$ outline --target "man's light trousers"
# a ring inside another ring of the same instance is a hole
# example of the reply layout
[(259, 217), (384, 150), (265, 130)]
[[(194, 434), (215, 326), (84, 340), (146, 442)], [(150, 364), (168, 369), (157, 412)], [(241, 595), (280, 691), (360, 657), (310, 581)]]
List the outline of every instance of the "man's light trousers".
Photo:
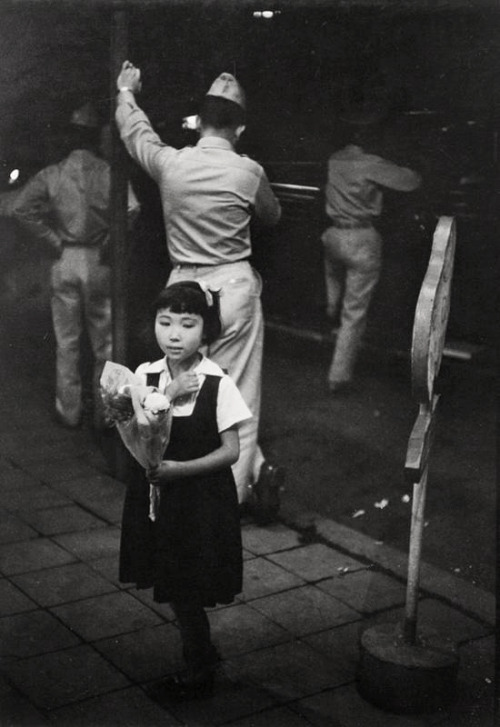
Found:
[(82, 385), (80, 369), (80, 338), (85, 324), (94, 357), (93, 380), (94, 412), (94, 423), (96, 427), (102, 426), (102, 412), (99, 381), (105, 361), (111, 359), (112, 351), (111, 304), (110, 289), (110, 268), (99, 263), (100, 250), (96, 247), (64, 247), (61, 258), (53, 264), (51, 273), (52, 295), (51, 299), (52, 317), (56, 343), (56, 410), (67, 424), (74, 426), (79, 423), (82, 415)]
[(352, 380), (355, 363), (366, 325), (370, 302), (380, 275), (381, 259), (381, 237), (374, 227), (359, 229), (339, 229), (331, 226), (323, 234), (325, 277), (328, 313), (332, 318), (340, 311), (340, 326), (332, 359), (328, 374), (328, 380), (331, 384), (344, 383)]

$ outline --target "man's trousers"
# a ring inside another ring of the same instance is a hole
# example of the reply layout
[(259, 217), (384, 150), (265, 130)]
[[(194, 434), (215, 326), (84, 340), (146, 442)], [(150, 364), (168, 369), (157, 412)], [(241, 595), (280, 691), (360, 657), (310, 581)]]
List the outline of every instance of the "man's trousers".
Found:
[(94, 426), (102, 427), (102, 412), (99, 381), (104, 363), (112, 357), (111, 301), (110, 292), (110, 269), (99, 261), (100, 251), (98, 247), (75, 246), (64, 248), (60, 259), (53, 264), (51, 273), (52, 295), (51, 299), (52, 317), (56, 343), (56, 410), (64, 422), (73, 427), (80, 422), (82, 414), (82, 385), (80, 367), (80, 341), (84, 324), (90, 341), (94, 359), (93, 372)]
[(381, 261), (381, 239), (379, 233), (373, 227), (358, 229), (340, 229), (331, 226), (323, 234), (325, 277), (328, 313), (332, 318), (340, 311), (340, 326), (328, 375), (329, 384), (339, 384), (351, 381), (358, 352), (366, 326), (368, 311), (372, 296), (380, 275)]
[(240, 504), (250, 498), (250, 486), (257, 481), (264, 457), (257, 442), (258, 436), (261, 394), (261, 378), (264, 331), (264, 324), (260, 297), (262, 286), (260, 277), (247, 261), (210, 266), (176, 265), (169, 278), (168, 285), (185, 280), (193, 280), (205, 283), (209, 288), (220, 291), (220, 302), (222, 325), (222, 336), (211, 344), (206, 354), (227, 372), (236, 384), (252, 414), (252, 419), (242, 422), (239, 428), (240, 444), (240, 456), (233, 469)]

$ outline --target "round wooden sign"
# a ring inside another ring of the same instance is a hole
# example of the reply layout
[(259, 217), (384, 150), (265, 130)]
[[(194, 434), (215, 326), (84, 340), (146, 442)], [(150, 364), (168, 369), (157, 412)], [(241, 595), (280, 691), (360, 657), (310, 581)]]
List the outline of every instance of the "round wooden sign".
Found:
[(435, 381), (440, 369), (450, 308), (451, 287), (456, 241), (456, 226), (453, 217), (440, 217), (435, 231), (429, 263), (420, 292), (416, 308), (412, 341), (412, 383), (414, 394), (420, 403), (430, 403), (433, 397)]

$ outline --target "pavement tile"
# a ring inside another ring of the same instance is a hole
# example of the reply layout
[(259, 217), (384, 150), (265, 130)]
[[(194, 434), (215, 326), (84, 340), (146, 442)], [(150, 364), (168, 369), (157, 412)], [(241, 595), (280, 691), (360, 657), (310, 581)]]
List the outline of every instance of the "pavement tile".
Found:
[(362, 627), (362, 621), (337, 626), (332, 629), (313, 635), (302, 637), (301, 640), (312, 648), (321, 653), (331, 662), (332, 668), (337, 673), (339, 683), (353, 681), (359, 661), (360, 650), (359, 645), (360, 632)]
[(0, 580), (0, 617), (32, 610), (37, 608), (36, 604), (21, 591), (12, 583), (8, 580), (4, 578)]
[(143, 690), (137, 687), (132, 687), (86, 700), (73, 705), (54, 710), (48, 714), (49, 723), (57, 727), (112, 727), (120, 725), (120, 727), (175, 727), (179, 725), (179, 721), (147, 697)]
[(260, 527), (254, 524), (249, 524), (242, 527), (242, 540), (244, 548), (257, 555), (263, 555), (295, 547), (299, 544), (299, 534), (295, 531), (280, 524), (276, 524), (264, 527)]
[(258, 714), (241, 719), (231, 723), (231, 727), (305, 727), (310, 724), (298, 714), (286, 707), (279, 707), (281, 708), (267, 710)]
[(330, 662), (324, 657), (306, 644), (299, 641), (293, 641), (233, 658), (225, 663), (225, 670), (231, 680), (252, 684), (266, 690), (277, 700), (281, 702), (301, 698), (338, 685), (338, 677)]
[(57, 484), (63, 486), (76, 478), (89, 477), (95, 474), (95, 470), (83, 459), (73, 456), (62, 447), (61, 450), (65, 452), (64, 457), (60, 459), (56, 459), (52, 461), (43, 461), (37, 457), (33, 459), (26, 468), (33, 476), (42, 481), (51, 485)]
[(173, 621), (175, 618), (173, 611), (168, 603), (161, 603), (154, 601), (152, 588), (144, 589), (137, 589), (134, 585), (127, 591), (130, 595), (138, 600), (160, 615), (163, 621)]
[(32, 441), (24, 456), (24, 464), (27, 469), (31, 469), (32, 464), (38, 465), (47, 462), (60, 462), (67, 461), (69, 457), (76, 458), (81, 457), (81, 451), (79, 447), (78, 441), (69, 439), (63, 441), (59, 438), (55, 440), (51, 438), (45, 439), (40, 439), (36, 436)]
[(3, 491), (15, 489), (15, 490), (28, 489), (32, 488), (40, 484), (39, 480), (31, 474), (11, 465), (5, 463), (0, 466), (0, 476), (1, 488)]
[[(108, 477), (94, 472), (94, 476), (90, 478), (72, 480), (65, 483), (63, 491), (76, 502), (82, 505), (89, 511), (109, 522), (120, 523), (121, 521), (125, 491), (125, 486), (121, 483)], [(61, 490), (61, 484), (56, 485)]]
[(136, 630), (161, 623), (161, 619), (155, 613), (125, 592), (120, 591), (116, 593), (107, 594), (51, 608), (51, 611), (74, 631), (79, 634), (87, 641), (92, 641)]
[(0, 715), (3, 719), (3, 727), (41, 727), (48, 724), (44, 716), (36, 709), (33, 706), (25, 696), (21, 694), (4, 680), (0, 678)]
[(88, 532), (80, 532), (54, 536), (53, 540), (61, 546), (82, 560), (89, 560), (106, 556), (118, 555), (120, 544), (120, 530), (113, 526), (108, 526), (104, 528), (93, 529)]
[(49, 567), (66, 564), (75, 560), (74, 556), (69, 553), (47, 538), (38, 538), (27, 542), (13, 543), (3, 545), (0, 551), (0, 572), (8, 575), (12, 575)]
[(309, 724), (315, 727), (423, 727), (428, 724), (425, 718), (418, 716), (398, 715), (380, 710), (363, 699), (359, 694), (353, 684), (326, 691), (291, 704), (290, 708), (305, 718)]
[[(435, 632), (441, 639), (453, 641), (457, 644), (482, 637), (492, 632), (492, 629), (483, 625), (452, 607), (432, 598), (427, 598), (419, 602), (417, 618), (417, 628), (424, 629), (431, 632)], [(372, 617), (364, 623), (366, 628), (378, 623), (392, 623), (404, 620), (404, 609), (393, 609)]]
[(289, 640), (291, 635), (282, 628), (257, 611), (245, 604), (240, 604), (210, 613), (210, 619), (212, 639), (220, 654), (225, 658), (238, 654), (269, 646)]
[(12, 580), (27, 594), (42, 607), (47, 607), (78, 600), (114, 591), (116, 590), (115, 586), (83, 563), (73, 563), (64, 566), (13, 576)]
[(207, 699), (177, 704), (165, 705), (184, 725), (191, 727), (205, 727), (229, 723), (233, 725), (235, 720), (251, 715), (252, 720), (257, 719), (259, 711), (275, 706), (277, 702), (268, 692), (249, 684), (230, 681), (222, 669), (216, 676), (214, 697)]
[(72, 504), (70, 500), (62, 494), (51, 488), (46, 485), (38, 484), (30, 488), (25, 488), (18, 490), (0, 490), (0, 506), (11, 512), (15, 512), (21, 510), (29, 510), (44, 509), (57, 506), (67, 505)]
[(0, 544), (12, 542), (17, 542), (40, 536), (39, 533), (20, 519), (16, 515), (9, 513), (4, 510), (0, 510)]
[(242, 550), (242, 552), (243, 560), (246, 561), (246, 560), (250, 560), (256, 557), (256, 555), (248, 550), (247, 551), (244, 547)]
[(303, 578), (308, 581), (315, 581), (336, 575), (344, 568), (349, 568), (350, 570), (363, 569), (367, 566), (358, 561), (323, 544), (312, 544), (281, 553), (269, 555), (269, 559)]
[(32, 656), (42, 654), (69, 647), (79, 643), (78, 637), (50, 614), (42, 611), (31, 611), (29, 612), (0, 618), (0, 651), (2, 666), (10, 675), (10, 662)]
[(118, 554), (103, 557), (89, 561), (88, 565), (91, 569), (96, 571), (118, 588), (122, 590), (127, 590), (132, 588), (132, 584), (126, 584), (122, 583), (118, 580), (119, 572), (119, 561)]
[(302, 579), (265, 559), (260, 557), (244, 562), (243, 579), (243, 590), (242, 595), (237, 596), (238, 600), (242, 600), (246, 601), (266, 595), (298, 586), (304, 583)]
[(344, 604), (313, 586), (304, 586), (295, 589), (254, 600), (251, 605), (270, 619), (294, 634), (300, 636), (325, 630), (334, 626), (359, 620), (361, 615)]
[(138, 683), (156, 680), (183, 669), (181, 639), (178, 629), (172, 624), (164, 624), (159, 626), (144, 628), (132, 633), (119, 635), (109, 639), (95, 642), (93, 646), (133, 681)]
[(495, 675), (494, 671), (495, 637), (491, 636), (469, 642), (459, 648), (459, 669), (455, 701), (449, 707), (444, 716), (436, 715), (431, 724), (470, 727), (493, 727), (494, 721)]
[(50, 710), (129, 686), (128, 680), (91, 647), (86, 644), (75, 647), (23, 660), (9, 666), (9, 678), (38, 708)]
[(102, 527), (104, 522), (87, 512), (77, 505), (69, 505), (69, 506), (53, 508), (45, 510), (29, 511), (28, 512), (20, 511), (21, 517), (43, 535), (50, 535), (59, 534)]
[(371, 613), (396, 606), (404, 605), (406, 598), (406, 586), (395, 579), (372, 570), (360, 570), (362, 571), (350, 572), (318, 583), (317, 587), (354, 608), (361, 613)]

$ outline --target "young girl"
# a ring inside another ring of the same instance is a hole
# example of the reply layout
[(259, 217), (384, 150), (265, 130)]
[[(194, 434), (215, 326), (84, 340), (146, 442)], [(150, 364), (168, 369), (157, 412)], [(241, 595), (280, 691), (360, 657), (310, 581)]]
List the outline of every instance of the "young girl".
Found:
[[(155, 304), (155, 337), (164, 357), (157, 362), (140, 364), (136, 372), (148, 386), (156, 386), (172, 400), (173, 414), (170, 440), (160, 465), (137, 477), (128, 486), (123, 515), (120, 557), (120, 582), (135, 582), (137, 588), (154, 587), (154, 601), (170, 603), (180, 627), (186, 672), (165, 680), (156, 689), (156, 697), (183, 699), (208, 696), (212, 693), (217, 653), (211, 642), (209, 621), (204, 609), (220, 603), (229, 604), (242, 587), (242, 558), (240, 520), (236, 489), (231, 469), (239, 454), (238, 424), (252, 416), (234, 383), (218, 366), (200, 353), (199, 348), (218, 338), (221, 328), (216, 295), (204, 290), (197, 282), (186, 281), (171, 285), (161, 292)], [(153, 522), (149, 517), (149, 482), (160, 488), (159, 510)]]

